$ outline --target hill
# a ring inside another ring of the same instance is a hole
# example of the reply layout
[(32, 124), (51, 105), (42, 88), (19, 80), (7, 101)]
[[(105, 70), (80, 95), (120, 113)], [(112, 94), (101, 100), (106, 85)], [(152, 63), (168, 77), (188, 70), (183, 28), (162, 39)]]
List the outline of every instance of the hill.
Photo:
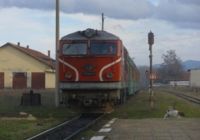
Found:
[[(184, 70), (195, 69), (200, 69), (200, 61), (196, 60), (185, 60), (187, 61), (183, 61), (182, 63)], [(158, 68), (162, 65), (160, 64), (156, 64), (152, 66), (155, 68)]]
[(182, 64), (185, 70), (192, 69), (200, 69), (200, 61), (194, 60), (186, 60), (188, 61), (184, 61)]

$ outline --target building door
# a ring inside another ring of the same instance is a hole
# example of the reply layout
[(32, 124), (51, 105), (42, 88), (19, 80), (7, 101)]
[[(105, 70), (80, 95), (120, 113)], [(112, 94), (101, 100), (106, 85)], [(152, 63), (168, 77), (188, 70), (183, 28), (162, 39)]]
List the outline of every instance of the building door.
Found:
[(16, 72), (14, 73), (13, 74), (13, 89), (22, 89), (27, 88), (27, 73), (23, 72)]
[(0, 89), (3, 89), (4, 87), (4, 72), (0, 72)]
[(41, 72), (33, 72), (32, 74), (32, 78), (31, 82), (32, 80), (31, 85), (32, 89), (45, 89), (45, 73)]

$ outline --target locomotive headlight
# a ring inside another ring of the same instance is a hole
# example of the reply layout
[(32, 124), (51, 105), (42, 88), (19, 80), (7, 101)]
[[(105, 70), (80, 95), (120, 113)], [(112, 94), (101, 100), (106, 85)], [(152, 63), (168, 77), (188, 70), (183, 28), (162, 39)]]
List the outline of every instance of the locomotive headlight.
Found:
[(114, 73), (110, 72), (106, 74), (106, 76), (108, 79), (112, 79), (113, 78), (113, 74)]
[(72, 78), (72, 73), (71, 72), (67, 72), (66, 74), (65, 72), (65, 78), (70, 79)]

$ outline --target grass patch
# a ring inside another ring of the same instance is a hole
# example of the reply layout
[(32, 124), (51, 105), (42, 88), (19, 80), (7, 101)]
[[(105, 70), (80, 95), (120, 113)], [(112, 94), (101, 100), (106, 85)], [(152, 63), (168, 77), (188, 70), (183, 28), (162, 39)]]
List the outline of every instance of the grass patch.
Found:
[[(74, 110), (63, 107), (56, 108), (51, 105), (54, 104), (54, 99), (53, 92), (43, 91), (44, 93), (41, 94), (42, 98), (41, 97), (43, 106), (20, 106), (21, 96), (23, 92), (24, 91), (7, 90), (9, 91), (0, 91), (0, 140), (21, 140), (34, 135), (40, 132), (58, 124), (64, 121), (64, 120), (68, 120), (77, 115), (79, 111), (74, 111)], [(35, 120), (26, 120), (22, 119), (17, 120), (11, 118), (15, 117), (19, 118), (20, 117), (19, 112), (25, 112), (29, 114), (31, 114), (37, 119)], [(2, 119), (6, 117), (8, 118), (4, 119)]]
[(77, 113), (76, 112), (71, 110), (64, 107), (60, 107), (58, 108), (54, 107), (38, 106), (29, 106), (25, 107), (21, 106), (16, 106), (18, 107), (9, 108), (5, 109), (5, 108), (0, 107), (0, 118), (2, 114), (4, 116), (8, 115), (6, 116), (11, 117), (16, 117), (14, 116), (18, 117), (19, 112), (25, 112), (31, 114), (37, 118), (39, 119), (50, 118), (54, 118), (59, 119), (68, 118), (73, 116)]
[(21, 140), (30, 137), (38, 133), (58, 124), (73, 117), (79, 113), (76, 112), (63, 107), (58, 108), (52, 107), (46, 107), (42, 106), (36, 107), (24, 107), (18, 106), (20, 107), (13, 108), (9, 108), (6, 113), (5, 108), (0, 110), (0, 117), (2, 113), (4, 118), (5, 116), (14, 117), (19, 117), (18, 115), (20, 111), (28, 113), (33, 115), (33, 116), (37, 118), (38, 119), (34, 121), (32, 120), (1, 120), (1, 117), (0, 120), (0, 139), (5, 140), (16, 140), (14, 139)]
[(54, 119), (51, 119), (47, 120), (43, 120), (41, 125), (41, 120), (36, 121), (18, 120), (0, 120), (0, 139), (3, 140), (22, 140), (33, 135), (34, 134), (36, 134), (58, 123), (59, 122)]
[(116, 109), (117, 110), (110, 115), (113, 117), (114, 117), (126, 119), (130, 119), (149, 118), (163, 118), (164, 115), (169, 106), (175, 106), (176, 109), (180, 111), (185, 113), (186, 117), (200, 117), (200, 107), (196, 105), (194, 105), (182, 99), (180, 99), (174, 96), (163, 92), (155, 91), (154, 96), (155, 103), (153, 109), (150, 108), (149, 103), (149, 94), (146, 92), (144, 91), (130, 98), (125, 105), (123, 105)]

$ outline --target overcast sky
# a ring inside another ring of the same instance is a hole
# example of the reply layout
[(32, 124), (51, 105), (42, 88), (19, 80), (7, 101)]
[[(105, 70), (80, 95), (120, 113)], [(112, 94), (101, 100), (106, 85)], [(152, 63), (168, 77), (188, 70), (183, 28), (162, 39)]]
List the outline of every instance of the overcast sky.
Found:
[[(60, 28), (62, 36), (78, 30), (83, 30), (87, 28), (101, 29), (101, 13), (104, 12), (105, 16), (105, 30), (115, 34), (121, 38), (124, 44), (128, 49), (130, 56), (133, 58), (137, 65), (149, 65), (149, 53), (147, 41), (147, 35), (150, 30), (155, 34), (155, 43), (153, 47), (153, 63), (155, 64), (162, 63), (161, 55), (170, 49), (175, 50), (177, 54), (183, 61), (188, 60), (200, 60), (200, 0), (108, 0), (60, 0), (61, 4), (61, 26)], [(22, 46), (28, 45), (33, 49), (35, 49), (47, 54), (47, 50), (51, 50), (53, 56), (55, 56), (55, 0), (0, 0), (0, 45), (10, 42), (15, 43), (20, 42)]]

